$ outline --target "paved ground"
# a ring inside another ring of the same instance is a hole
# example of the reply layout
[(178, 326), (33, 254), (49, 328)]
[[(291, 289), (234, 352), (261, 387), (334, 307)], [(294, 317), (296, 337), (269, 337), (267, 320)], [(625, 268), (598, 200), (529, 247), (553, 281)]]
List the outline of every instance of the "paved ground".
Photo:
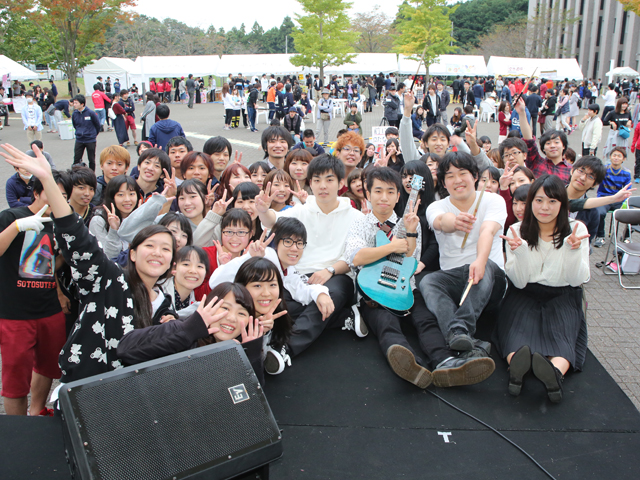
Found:
[[(595, 264), (602, 261), (607, 247), (594, 250), (591, 259), (591, 280), (585, 287), (589, 307), (587, 316), (591, 350), (634, 403), (640, 409), (640, 293), (636, 290), (624, 290), (617, 284), (617, 276), (604, 276), (601, 268), (597, 268)], [(243, 152), (243, 163), (247, 165), (262, 158), (263, 154), (260, 145), (260, 133), (254, 133), (242, 128), (229, 132), (223, 130), (223, 109), (221, 104), (203, 104), (189, 110), (186, 105), (171, 105), (171, 118), (180, 122), (196, 150), (201, 149), (205, 141), (211, 136), (224, 135), (230, 140), (234, 148)], [(71, 166), (73, 155), (73, 140), (63, 141), (56, 135), (44, 133), (45, 150), (51, 153), (59, 169)], [(26, 149), (28, 145), (19, 117), (13, 113), (10, 118), (11, 126), (0, 132), (0, 140)], [(0, 162), (0, 209), (7, 208), (4, 187), (6, 180), (13, 172), (13, 168), (4, 162)], [(383, 110), (379, 107), (364, 115), (363, 124), (364, 131), (369, 135), (372, 127), (379, 125)], [(496, 123), (481, 123), (478, 128), (478, 136), (487, 135), (496, 142), (498, 137), (498, 127)], [(116, 142), (115, 134), (111, 132), (99, 135), (97, 151)], [(571, 147), (579, 152), (581, 147), (579, 131), (569, 137)], [(344, 127), (339, 117), (332, 122), (330, 138), (334, 138), (337, 131)], [(624, 279), (633, 285), (640, 285), (640, 277)], [(624, 164), (626, 168), (633, 171), (633, 157)], [(605, 127), (600, 152), (609, 129)], [(306, 128), (315, 128), (315, 124), (308, 120)], [(5, 412), (0, 396), (0, 414)], [(257, 127), (261, 130), (265, 128), (264, 121)], [(450, 106), (449, 119), (454, 110)], [(566, 388), (571, 388), (569, 378)], [(132, 157), (136, 153), (131, 146)], [(137, 109), (142, 110), (141, 104)]]

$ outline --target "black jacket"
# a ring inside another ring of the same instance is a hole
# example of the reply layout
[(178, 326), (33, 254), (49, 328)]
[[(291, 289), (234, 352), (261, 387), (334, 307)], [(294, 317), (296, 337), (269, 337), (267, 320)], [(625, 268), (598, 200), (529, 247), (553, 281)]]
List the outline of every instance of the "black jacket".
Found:
[(545, 104), (540, 113), (541, 116), (554, 115), (555, 113), (557, 98), (556, 96), (552, 96), (547, 99)]
[(292, 119), (288, 113), (284, 118), (284, 126), (287, 131), (291, 132), (297, 135), (300, 135), (301, 123), (301, 119), (300, 115), (296, 114)]
[(432, 102), (430, 97), (428, 94), (424, 96), (423, 103), (422, 105), (426, 113), (427, 117), (433, 118), (437, 117), (440, 110), (440, 99), (437, 94), (435, 95), (436, 101), (436, 105), (432, 105)]

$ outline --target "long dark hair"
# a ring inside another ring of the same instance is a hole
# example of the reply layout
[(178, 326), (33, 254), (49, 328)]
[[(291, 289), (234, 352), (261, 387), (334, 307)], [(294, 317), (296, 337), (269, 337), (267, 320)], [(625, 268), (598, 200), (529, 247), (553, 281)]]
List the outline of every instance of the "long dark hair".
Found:
[[(260, 194), (260, 188), (255, 184), (251, 182), (244, 182), (237, 185), (234, 189), (232, 195), (233, 200), (229, 206), (228, 210), (235, 208), (235, 203), (239, 195), (242, 195), (242, 200), (253, 199)], [(259, 240), (263, 232), (262, 225), (259, 218), (257, 218), (252, 222), (254, 223), (252, 240), (254, 241)]]
[[(255, 309), (253, 299), (244, 285), (238, 283), (224, 282), (215, 286), (209, 294), (207, 294), (206, 303), (208, 306), (217, 296), (218, 302), (231, 293), (235, 296), (235, 301), (247, 311), (251, 317), (255, 317)], [(198, 340), (198, 345), (199, 347), (211, 344), (217, 342), (213, 334), (208, 337)]]
[[(401, 176), (414, 175), (419, 175), (423, 177), (423, 186), (419, 193), (420, 204), (418, 208), (418, 215), (421, 219), (426, 217), (426, 210), (429, 205), (435, 201), (435, 192), (433, 179), (430, 170), (425, 163), (419, 160), (413, 160), (406, 163), (401, 170)], [(397, 215), (402, 217), (410, 196), (403, 187), (400, 192), (400, 198), (394, 209)]]
[(129, 247), (129, 258), (128, 263), (125, 269), (126, 280), (131, 291), (134, 307), (134, 322), (135, 328), (144, 328), (153, 325), (153, 314), (151, 306), (151, 302), (147, 288), (138, 274), (135, 263), (131, 259), (131, 252), (136, 250), (144, 241), (153, 236), (162, 233), (170, 235), (172, 242), (172, 258), (166, 272), (157, 279), (156, 284), (160, 283), (171, 275), (171, 271), (176, 253), (176, 246), (174, 237), (170, 230), (163, 226), (157, 225), (151, 225), (142, 229), (134, 238)]
[[(260, 257), (253, 257), (242, 264), (235, 276), (234, 282), (239, 283), (245, 286), (252, 282), (260, 282), (271, 281), (275, 277), (278, 283), (279, 289), (279, 297), (281, 301), (274, 313), (278, 313), (287, 310), (286, 304), (284, 298), (284, 287), (282, 278), (277, 268), (270, 260)], [(289, 314), (285, 314), (276, 320), (272, 330), (271, 343), (275, 349), (279, 351), (288, 341), (292, 333), (293, 322)]]
[(532, 204), (537, 192), (542, 188), (547, 197), (558, 200), (561, 204), (561, 208), (557, 217), (553, 233), (553, 241), (555, 248), (560, 249), (563, 245), (564, 238), (571, 234), (571, 230), (569, 218), (569, 201), (565, 186), (558, 176), (554, 175), (545, 174), (536, 179), (531, 186), (528, 193), (524, 216), (520, 228), (520, 235), (522, 239), (526, 241), (531, 249), (538, 247), (540, 232), (538, 221), (534, 215), (532, 209)]
[(368, 156), (367, 153), (367, 149), (371, 146), (375, 146), (375, 145), (371, 143), (367, 143), (365, 147), (364, 151), (362, 155), (362, 159), (360, 161), (357, 166), (357, 168), (364, 168), (368, 162), (375, 163), (375, 151), (373, 156)]
[[(137, 184), (134, 178), (127, 175), (118, 175), (110, 180), (105, 190), (103, 201), (103, 205), (110, 209), (112, 204), (115, 206), (115, 196), (119, 191), (123, 184), (127, 185), (127, 190), (137, 192)], [(105, 221), (107, 232), (110, 228), (108, 221), (108, 217), (106, 211), (101, 207), (96, 209), (98, 215), (102, 217)], [(136, 193), (136, 197), (133, 201), (134, 205), (132, 212), (138, 207), (138, 197)], [(118, 217), (122, 222), (122, 214), (116, 206), (115, 211)]]
[(203, 206), (202, 216), (205, 217), (207, 213), (207, 207), (206, 203), (207, 189), (205, 185), (201, 181), (197, 179), (189, 179), (181, 183), (177, 190), (176, 198), (178, 199), (183, 193), (190, 194), (198, 194), (202, 200)]

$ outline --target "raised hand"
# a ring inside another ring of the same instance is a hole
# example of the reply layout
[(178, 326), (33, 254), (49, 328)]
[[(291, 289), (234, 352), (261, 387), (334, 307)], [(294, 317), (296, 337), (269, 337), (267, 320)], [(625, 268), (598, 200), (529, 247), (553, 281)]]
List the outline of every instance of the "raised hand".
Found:
[[(214, 203), (211, 209), (213, 212), (221, 216), (226, 212), (229, 205), (233, 200), (233, 196), (227, 200), (227, 190), (225, 189), (221, 198), (221, 199)], [(209, 196), (207, 194), (207, 199)]]
[(37, 146), (33, 145), (32, 149), (35, 154), (35, 159), (10, 144), (2, 144), (1, 146), (6, 152), (0, 152), (7, 162), (13, 166), (18, 168), (22, 168), (34, 175), (39, 179), (42, 180), (51, 176), (51, 166)]
[(36, 214), (31, 216), (18, 219), (15, 221), (16, 223), (17, 230), (21, 232), (30, 231), (34, 231), (39, 234), (44, 227), (44, 223), (53, 220), (49, 217), (42, 217), (42, 216), (49, 206), (45, 204)]
[(264, 190), (261, 190), (259, 195), (255, 197), (255, 202), (256, 210), (260, 213), (266, 213), (270, 208), (272, 202), (277, 194), (277, 192), (270, 194), (271, 190), (271, 182), (268, 182)]
[[(212, 208), (214, 204), (215, 200), (215, 195), (218, 188), (222, 185), (218, 183), (214, 188), (213, 184), (213, 180), (210, 180), (208, 184), (207, 185), (207, 194), (205, 198), (205, 206), (208, 208)], [(223, 212), (219, 214), (221, 215), (225, 212), (223, 210)], [(225, 192), (226, 194), (226, 189)]]
[(297, 190), (297, 191), (292, 190), (289, 188), (287, 188), (288, 192), (292, 195), (299, 199), (302, 204), (305, 204), (308, 197), (308, 192), (301, 188), (298, 180), (296, 180)]
[(574, 250), (580, 248), (582, 240), (591, 236), (588, 234), (582, 236), (578, 236), (577, 233), (578, 226), (578, 222), (576, 222), (573, 229), (572, 234), (567, 238), (567, 242), (573, 251)]
[(468, 127), (465, 130), (465, 134), (466, 142), (470, 150), (472, 155), (476, 155), (480, 152), (480, 148), (477, 144), (477, 131), (478, 119), (476, 119), (472, 127), (469, 120), (465, 120)]
[(420, 220), (417, 214), (419, 205), (420, 203), (420, 199), (418, 199), (415, 206), (413, 206), (413, 202), (410, 202), (409, 207), (409, 211), (405, 214), (403, 219), (407, 232), (411, 233), (415, 233), (419, 224)]
[(247, 248), (249, 254), (253, 257), (264, 257), (266, 247), (271, 244), (276, 234), (272, 234), (269, 238), (265, 240), (267, 231), (265, 230), (262, 234), (259, 240), (252, 242)]
[(362, 200), (362, 207), (361, 212), (365, 215), (371, 213), (371, 209), (369, 206), (367, 201), (366, 200)]
[(216, 248), (217, 257), (219, 266), (220, 265), (224, 265), (231, 261), (232, 257), (231, 253), (229, 252), (225, 252), (219, 240), (214, 240), (214, 244)]
[(116, 212), (115, 206), (112, 202), (111, 206), (111, 210), (104, 204), (103, 207), (107, 214), (107, 222), (109, 225), (110, 229), (118, 231), (121, 221)]
[(236, 150), (233, 164), (241, 164), (242, 162), (242, 152), (240, 152)]
[(375, 164), (375, 166), (380, 167), (387, 167), (392, 154), (393, 153), (389, 152), (381, 157)]
[(509, 237), (504, 235), (500, 235), (500, 239), (501, 238), (507, 242), (511, 249), (511, 251), (513, 251), (523, 244), (523, 242), (514, 229), (511, 225), (510, 230), (512, 233), (513, 237)]
[(214, 297), (211, 302), (207, 302), (206, 295), (204, 295), (198, 307), (197, 311), (201, 316), (210, 335), (220, 332), (218, 327), (211, 327), (212, 324), (218, 322), (229, 313), (225, 310), (218, 313), (218, 311), (223, 303), (223, 300), (218, 301), (218, 297)]
[(410, 117), (412, 113), (413, 107), (415, 104), (415, 97), (412, 92), (408, 91), (404, 94), (404, 115)]
[(264, 327), (260, 323), (259, 319), (257, 317), (255, 320), (250, 316), (246, 325), (241, 328), (241, 343), (247, 343), (263, 336), (265, 332)]
[(630, 183), (620, 190), (615, 194), (612, 197), (612, 203), (624, 202), (627, 199), (632, 196), (633, 192), (637, 191), (636, 190), (635, 188), (631, 188), (632, 184)]
[(172, 166), (172, 175), (170, 175), (166, 169), (163, 169), (165, 177), (164, 178), (164, 185), (165, 187), (162, 193), (162, 195), (166, 197), (168, 202), (170, 197), (172, 202), (177, 194), (177, 188), (175, 172), (175, 168)]
[(512, 181), (513, 181), (513, 177), (514, 171), (518, 164), (506, 164), (505, 170), (499, 180), (500, 190), (508, 190)]
[(264, 327), (264, 332), (266, 333), (270, 331), (273, 327), (275, 320), (287, 314), (287, 311), (285, 310), (274, 315), (275, 310), (281, 302), (281, 299), (278, 299), (269, 310), (266, 314), (262, 315), (258, 318), (260, 322), (260, 325)]
[(526, 115), (525, 108), (525, 104), (524, 100), (521, 96), (518, 100), (515, 106), (515, 111), (518, 112), (520, 118), (522, 118), (524, 114), (525, 115)]
[(470, 213), (462, 212), (457, 215), (454, 224), (454, 228), (459, 231), (465, 232), (466, 233), (470, 233), (473, 228), (474, 224), (477, 218)]

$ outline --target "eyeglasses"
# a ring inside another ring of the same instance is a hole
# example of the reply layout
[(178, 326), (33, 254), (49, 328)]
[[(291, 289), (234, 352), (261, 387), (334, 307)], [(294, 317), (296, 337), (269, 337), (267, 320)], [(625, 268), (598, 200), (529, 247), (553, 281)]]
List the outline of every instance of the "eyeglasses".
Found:
[(361, 154), (361, 150), (358, 148), (353, 148), (349, 146), (345, 146), (340, 150), (346, 153), (348, 153), (352, 151), (356, 154), (358, 155)]
[(247, 231), (238, 231), (224, 230), (226, 231), (222, 231), (222, 234), (228, 237), (237, 236), (240, 238), (242, 238), (246, 236), (251, 232)]
[(515, 151), (517, 152), (507, 153), (506, 152), (503, 154), (503, 158), (514, 158), (518, 155), (522, 155), (524, 153), (520, 151)]
[(303, 249), (306, 247), (307, 243), (300, 240), (296, 241), (290, 238), (283, 238), (282, 241), (283, 245), (288, 248), (293, 246), (295, 242), (295, 244), (298, 249)]
[(584, 168), (579, 168), (575, 171), (581, 176), (585, 176), (588, 180), (593, 181), (595, 181), (595, 177), (593, 174), (589, 174)]

